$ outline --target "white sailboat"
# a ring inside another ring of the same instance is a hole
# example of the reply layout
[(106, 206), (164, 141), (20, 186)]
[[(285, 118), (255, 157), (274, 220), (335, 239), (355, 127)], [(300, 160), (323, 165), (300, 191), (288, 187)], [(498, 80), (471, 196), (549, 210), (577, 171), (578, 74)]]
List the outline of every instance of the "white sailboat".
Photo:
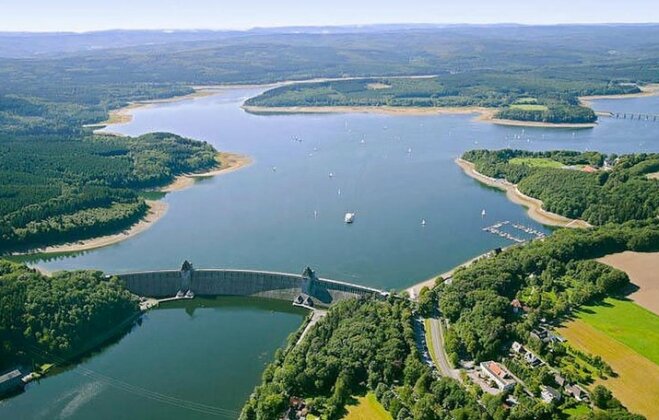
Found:
[(356, 213), (349, 212), (345, 214), (344, 218), (344, 222), (347, 224), (351, 224), (354, 222), (355, 214)]
[(486, 211), (484, 208), (481, 213), (481, 216), (484, 217), (486, 216)]

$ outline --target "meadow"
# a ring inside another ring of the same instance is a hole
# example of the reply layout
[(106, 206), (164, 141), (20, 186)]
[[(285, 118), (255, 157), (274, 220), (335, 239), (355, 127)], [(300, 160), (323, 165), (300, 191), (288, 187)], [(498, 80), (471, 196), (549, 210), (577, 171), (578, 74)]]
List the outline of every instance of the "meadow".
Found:
[(560, 331), (570, 345), (582, 351), (601, 356), (613, 369), (617, 376), (605, 380), (599, 379), (594, 384), (601, 384), (609, 388), (620, 401), (629, 409), (642, 414), (649, 418), (659, 418), (659, 406), (653, 402), (659, 401), (659, 317), (628, 300), (606, 298), (602, 305), (585, 307), (580, 311), (575, 319), (567, 323)]
[(348, 412), (344, 419), (345, 420), (393, 420), (393, 418), (377, 400), (375, 394), (371, 393), (367, 393), (366, 395), (357, 399), (357, 404), (348, 406), (346, 407)]

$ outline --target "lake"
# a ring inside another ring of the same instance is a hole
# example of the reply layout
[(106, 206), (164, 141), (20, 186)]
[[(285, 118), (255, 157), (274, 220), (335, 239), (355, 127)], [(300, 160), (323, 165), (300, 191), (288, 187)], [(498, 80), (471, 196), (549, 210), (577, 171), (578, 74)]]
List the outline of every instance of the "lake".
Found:
[[(122, 243), (89, 252), (34, 259), (30, 262), (48, 270), (94, 268), (114, 273), (138, 270), (178, 268), (185, 258), (199, 268), (246, 268), (300, 273), (309, 264), (320, 276), (381, 288), (402, 289), (447, 270), (467, 259), (512, 242), (481, 230), (486, 226), (509, 219), (548, 233), (547, 229), (530, 220), (522, 207), (510, 203), (502, 192), (485, 187), (462, 173), (453, 159), (472, 148), (500, 148), (596, 150), (607, 152), (659, 151), (659, 123), (603, 118), (597, 128), (582, 130), (506, 127), (480, 122), (468, 115), (400, 116), (370, 114), (250, 115), (239, 109), (243, 100), (260, 92), (260, 88), (226, 89), (216, 95), (137, 109), (132, 122), (110, 129), (131, 136), (153, 131), (167, 131), (207, 141), (220, 150), (249, 154), (255, 163), (242, 170), (200, 181), (193, 188), (166, 195), (169, 212), (149, 230)], [(27, 393), (0, 404), (0, 417), (15, 418), (115, 418), (130, 411), (132, 417), (174, 418), (210, 416), (191, 407), (234, 418), (274, 351), (301, 323), (304, 313), (290, 311), (289, 305), (253, 299), (225, 298), (213, 301), (201, 300), (150, 312), (140, 326), (117, 342), (70, 370), (30, 386)], [(659, 114), (659, 97), (595, 101), (596, 109), (624, 112), (639, 110)], [(355, 224), (346, 225), (343, 221), (345, 212), (356, 212)]]

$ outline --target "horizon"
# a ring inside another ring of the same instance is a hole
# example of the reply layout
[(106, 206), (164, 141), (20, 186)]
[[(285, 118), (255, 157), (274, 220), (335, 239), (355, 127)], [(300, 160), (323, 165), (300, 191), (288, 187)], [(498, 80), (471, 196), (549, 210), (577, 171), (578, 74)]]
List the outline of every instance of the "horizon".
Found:
[(261, 0), (245, 0), (239, 4), (201, 0), (145, 0), (138, 2), (119, 0), (110, 4), (90, 4), (82, 0), (64, 0), (49, 5), (34, 0), (3, 5), (0, 32), (49, 33), (81, 33), (118, 30), (247, 31), (262, 28), (373, 26), (371, 25), (497, 25), (508, 24), (534, 26), (618, 24), (659, 24), (659, 7), (651, 0), (630, 0), (624, 7), (595, 0), (572, 1), (568, 0), (556, 0), (550, 9), (521, 0), (503, 0), (494, 4), (485, 0), (466, 0), (456, 4), (429, 0), (410, 0), (403, 6), (394, 0), (335, 0), (330, 7), (320, 2), (310, 2), (300, 5), (294, 0), (283, 0), (275, 4)]
[(78, 31), (74, 30), (0, 30), (0, 34), (38, 34), (43, 35), (52, 34), (64, 35), (68, 34), (77, 35), (112, 32), (164, 32), (168, 33), (187, 32), (249, 32), (263, 30), (319, 29), (323, 28), (336, 29), (361, 29), (383, 27), (399, 27), (399, 29), (412, 28), (440, 29), (454, 27), (570, 27), (619, 26), (658, 26), (659, 22), (614, 22), (597, 22), (591, 23), (581, 22), (533, 24), (504, 21), (488, 23), (470, 23), (466, 22), (446, 23), (400, 22), (355, 24), (313, 25), (254, 26), (243, 28), (204, 28), (200, 27), (160, 28), (133, 28), (111, 27), (100, 29), (82, 30)]

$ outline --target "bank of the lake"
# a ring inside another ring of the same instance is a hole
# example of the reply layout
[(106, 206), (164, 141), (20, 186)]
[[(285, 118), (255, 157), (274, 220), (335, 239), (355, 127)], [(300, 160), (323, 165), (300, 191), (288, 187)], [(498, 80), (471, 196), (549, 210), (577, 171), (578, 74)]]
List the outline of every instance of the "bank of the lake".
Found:
[(591, 227), (590, 223), (577, 219), (572, 219), (544, 210), (542, 201), (526, 195), (521, 192), (516, 185), (502, 179), (495, 179), (484, 175), (476, 171), (474, 164), (458, 157), (455, 162), (463, 169), (464, 173), (484, 184), (493, 187), (503, 190), (510, 201), (523, 206), (527, 208), (527, 212), (529, 216), (540, 223), (550, 226), (563, 227), (580, 228)]
[[(166, 215), (169, 206), (161, 200), (145, 200), (148, 209), (144, 217), (136, 223), (121, 232), (109, 235), (100, 236), (73, 242), (40, 248), (15, 255), (26, 254), (55, 254), (87, 251), (112, 245), (129, 239), (144, 232)], [(247, 155), (226, 152), (219, 152), (217, 156), (218, 164), (217, 168), (204, 172), (179, 175), (169, 184), (157, 190), (161, 192), (169, 193), (183, 190), (192, 186), (200, 179), (223, 175), (235, 171), (251, 164), (253, 160)]]
[(386, 115), (413, 116), (478, 114), (475, 120), (505, 126), (540, 128), (552, 128), (575, 129), (594, 128), (597, 123), (585, 123), (581, 124), (559, 123), (540, 122), (504, 119), (496, 118), (497, 109), (473, 106), (461, 107), (411, 107), (379, 106), (297, 106), (275, 107), (244, 105), (241, 107), (247, 112), (264, 115), (273, 114), (317, 114), (336, 113), (340, 114), (351, 113), (381, 114)]

